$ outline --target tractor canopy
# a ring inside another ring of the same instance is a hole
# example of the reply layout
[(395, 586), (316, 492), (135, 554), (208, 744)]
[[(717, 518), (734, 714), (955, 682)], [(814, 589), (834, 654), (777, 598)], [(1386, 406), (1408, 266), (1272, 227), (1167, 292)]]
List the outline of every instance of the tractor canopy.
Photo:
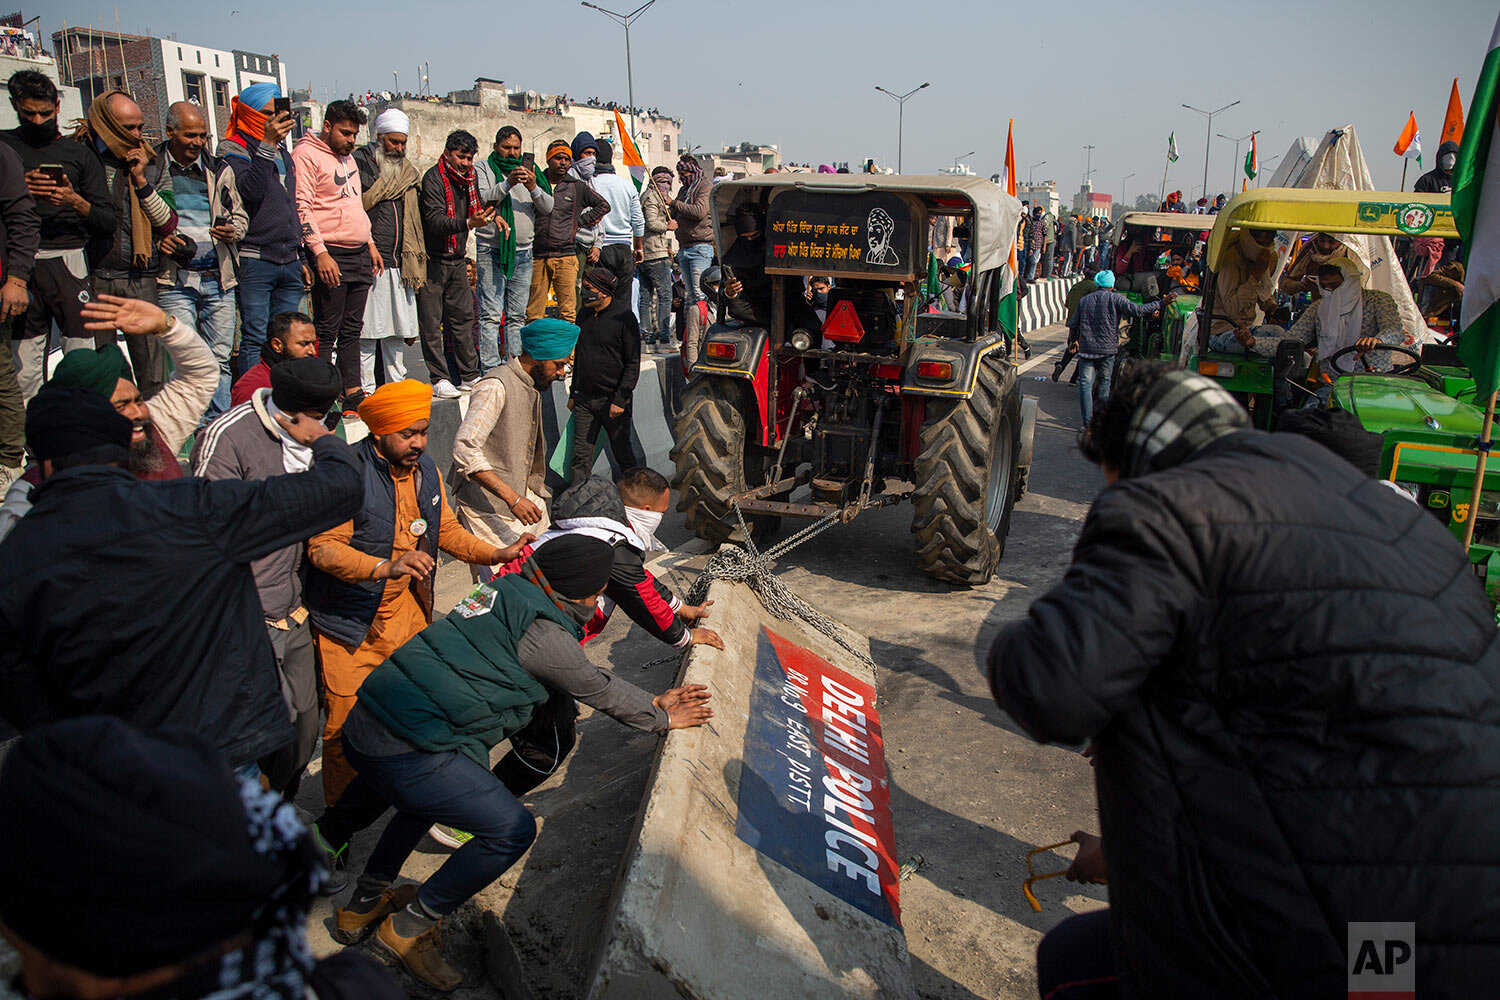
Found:
[(753, 205), (764, 213), (768, 273), (842, 276), (907, 281), (927, 274), (928, 224), (935, 216), (955, 216), (970, 227), (970, 263), (977, 274), (1008, 264), (1022, 212), (1021, 202), (993, 182), (979, 177), (841, 174), (797, 174), (777, 173), (715, 184), (711, 194), (716, 247), (721, 257), (734, 244), (734, 215), (741, 205)]

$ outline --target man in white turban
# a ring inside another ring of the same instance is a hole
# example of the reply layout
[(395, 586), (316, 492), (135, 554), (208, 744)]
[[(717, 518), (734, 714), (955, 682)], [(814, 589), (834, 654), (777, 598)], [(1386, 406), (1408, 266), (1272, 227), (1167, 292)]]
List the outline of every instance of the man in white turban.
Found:
[(421, 176), (406, 156), (410, 122), (406, 113), (392, 106), (381, 112), (374, 121), (375, 140), (353, 153), (360, 172), (363, 206), (371, 221), (372, 239), (387, 266), (377, 278), (366, 302), (361, 343), (361, 384), (367, 395), (376, 389), (376, 369), (383, 366), (385, 383), (406, 379), (404, 347), (413, 344), (418, 334), (416, 292), (426, 280), (426, 255), (418, 200)]

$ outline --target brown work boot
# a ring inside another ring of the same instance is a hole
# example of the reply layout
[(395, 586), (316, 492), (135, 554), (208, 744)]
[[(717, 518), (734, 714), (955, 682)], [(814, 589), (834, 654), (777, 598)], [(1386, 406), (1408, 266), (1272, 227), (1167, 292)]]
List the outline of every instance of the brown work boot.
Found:
[(385, 889), (372, 909), (363, 913), (356, 912), (348, 908), (339, 908), (336, 912), (336, 927), (331, 934), (340, 944), (351, 945), (361, 942), (379, 926), (380, 922), (415, 899), (419, 888), (418, 884), (408, 884)]
[(380, 924), (375, 936), (377, 947), (398, 960), (412, 976), (426, 985), (443, 992), (450, 992), (462, 984), (462, 977), (443, 959), (439, 924), (412, 938), (401, 937), (395, 930), (393, 917), (389, 917)]

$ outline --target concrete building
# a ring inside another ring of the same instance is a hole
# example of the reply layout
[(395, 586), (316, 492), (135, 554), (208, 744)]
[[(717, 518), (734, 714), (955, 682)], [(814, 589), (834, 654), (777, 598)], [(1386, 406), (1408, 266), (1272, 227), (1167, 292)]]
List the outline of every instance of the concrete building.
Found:
[[(421, 170), (433, 164), (441, 154), (448, 134), (457, 129), (467, 130), (477, 138), (481, 156), (489, 154), (497, 131), (508, 124), (521, 131), (524, 151), (533, 153), (539, 162), (544, 161), (547, 146), (558, 137), (570, 141), (582, 130), (617, 142), (617, 125), (611, 108), (579, 104), (560, 96), (530, 91), (510, 91), (502, 81), (478, 78), (473, 89), (452, 92), (444, 99), (394, 97), (388, 100), (379, 95), (364, 104), (371, 121), (366, 133), (373, 139), (373, 119), (388, 106), (404, 111), (412, 121), (407, 154)], [(636, 115), (636, 139), (648, 169), (659, 165), (670, 166), (676, 161), (682, 122), (663, 115)], [(630, 117), (621, 112), (628, 128)]]
[[(9, 26), (0, 21), (0, 79), (8, 80), (14, 73), (26, 70), (41, 72), (58, 86), (60, 102), (59, 119), (62, 126), (83, 115), (83, 107), (79, 90), (66, 85), (61, 81), (56, 63), (50, 54), (43, 50), (35, 34), (17, 26)], [(9, 129), (17, 126), (18, 120), (9, 100), (0, 101), (0, 128)]]
[(1108, 218), (1112, 218), (1112, 195), (1105, 193), (1100, 193), (1093, 191), (1092, 182), (1085, 182), (1074, 196), (1072, 204), (1072, 211), (1076, 214), (1081, 214), (1087, 216), (1100, 216)]
[(72, 27), (51, 35), (62, 77), (82, 91), (85, 112), (94, 96), (116, 88), (127, 90), (142, 108), (148, 133), (160, 139), (167, 106), (178, 101), (188, 101), (201, 106), (212, 135), (222, 135), (230, 109), (230, 101), (246, 87), (259, 82), (274, 82), (287, 93), (286, 68), (278, 56), (235, 50), (222, 50), (165, 38), (104, 32), (87, 28)]
[(1042, 182), (1028, 183), (1017, 183), (1017, 197), (1024, 201), (1028, 201), (1033, 205), (1041, 205), (1056, 216), (1060, 213), (1061, 203), (1054, 180), (1047, 180)]

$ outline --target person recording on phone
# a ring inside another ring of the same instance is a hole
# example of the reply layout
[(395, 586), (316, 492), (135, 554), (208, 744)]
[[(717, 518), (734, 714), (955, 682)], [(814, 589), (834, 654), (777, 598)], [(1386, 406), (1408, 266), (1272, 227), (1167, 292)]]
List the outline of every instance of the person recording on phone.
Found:
[(50, 332), (54, 322), (61, 332), (63, 350), (96, 346), (96, 334), (85, 329), (82, 308), (89, 298), (89, 262), (84, 248), (93, 237), (106, 238), (115, 231), (116, 216), (100, 162), (84, 145), (61, 137), (58, 124), (59, 98), (55, 83), (40, 72), (24, 70), (10, 76), (7, 89), (20, 125), (0, 132), (0, 139), (21, 159), (27, 189), (36, 203), (40, 224), (40, 242), (28, 281), (24, 269), (8, 268), (0, 292), (0, 322), (10, 325), (10, 341), (14, 346), (17, 374), (24, 399), (31, 399), (43, 385)]
[[(479, 361), (471, 332), (475, 321), (474, 297), (468, 275), (467, 237), (470, 231), (481, 229), (495, 221), (496, 207), (484, 205), (478, 191), (474, 160), (478, 150), (477, 139), (462, 128), (449, 133), (442, 156), (424, 175), (419, 198), (428, 260), (426, 281), (418, 295), (418, 313), (423, 352), (435, 398), (455, 398), (462, 392), (470, 392), (480, 376)], [(444, 331), (450, 332), (459, 372), (449, 372), (444, 349)]]
[(229, 165), (249, 216), (249, 226), (237, 245), (240, 268), (236, 295), (243, 330), (236, 365), (237, 377), (259, 363), (271, 315), (299, 311), (303, 291), (311, 286), (311, 274), (301, 261), (302, 227), (296, 203), (296, 169), (290, 153), (282, 144), (295, 125), (288, 102), (275, 83), (255, 83), (233, 98), (225, 139), (217, 152)]
[(230, 166), (209, 151), (210, 133), (200, 107), (184, 100), (168, 106), (165, 123), (167, 139), (156, 152), (157, 190), (165, 198), (169, 197), (178, 215), (178, 229), (158, 243), (162, 254), (158, 285), (158, 305), (169, 315), (196, 331), (211, 349), (220, 369), (218, 386), (202, 422), (206, 424), (231, 406), (232, 376), (230, 361), (235, 331), (236, 244), (249, 228), (249, 217)]
[[(475, 164), (480, 201), (497, 209), (496, 221), (475, 231), (481, 332), (479, 352), (480, 367), (485, 373), (522, 354), (522, 328), (525, 324), (533, 267), (533, 249), (538, 217), (549, 216), (553, 208), (553, 194), (538, 183), (535, 158), (529, 154), (523, 157), (521, 132), (511, 125), (497, 130), (492, 153)], [(502, 358), (496, 337), (503, 317), (505, 354)]]

